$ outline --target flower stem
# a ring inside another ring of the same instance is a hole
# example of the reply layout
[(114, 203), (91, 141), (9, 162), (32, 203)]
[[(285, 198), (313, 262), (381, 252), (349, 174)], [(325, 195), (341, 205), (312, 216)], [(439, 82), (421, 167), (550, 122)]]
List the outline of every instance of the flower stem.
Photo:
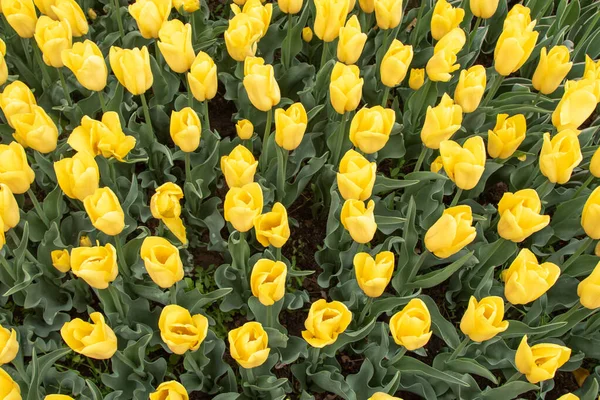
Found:
[(432, 82), (429, 78), (426, 78), (424, 83), (422, 87), (412, 95), (415, 96), (419, 93), (422, 97), (418, 108), (416, 108), (416, 112), (411, 117), (412, 121), (411, 121), (413, 128), (417, 124), (421, 111), (426, 102), (428, 92), (429, 92)]
[(459, 188), (456, 193), (450, 205), (450, 207), (453, 207), (457, 205), (459, 201), (462, 194), (463, 190)]
[(319, 360), (320, 352), (320, 348), (312, 347), (310, 348), (309, 349), (310, 357), (310, 361), (311, 365), (309, 371), (312, 373), (314, 373), (318, 364)]
[(210, 126), (209, 112), (208, 105), (208, 100), (206, 100), (203, 102), (203, 106), (204, 118), (205, 128), (210, 131), (211, 127)]
[(145, 93), (141, 93), (140, 96), (143, 108), (143, 111), (146, 124), (148, 127), (152, 135), (154, 135), (150, 117), (148, 105), (145, 97)]
[(247, 368), (245, 370), (247, 378), (247, 382), (250, 384), (254, 384), (256, 380), (252, 368)]
[(362, 325), (363, 321), (370, 311), (373, 303), (373, 299), (372, 297), (368, 297), (364, 306), (362, 310), (361, 311), (358, 322), (358, 326)]
[(266, 306), (266, 327), (272, 327), (273, 325), (273, 306)]
[(470, 341), (470, 339), (467, 335), (464, 340), (457, 347), (446, 361), (447, 362), (451, 361), (457, 358), (462, 352), (468, 344)]
[(114, 0), (115, 13), (115, 17), (117, 20), (117, 22), (121, 43), (123, 43), (124, 37), (124, 32), (123, 23), (121, 17), (120, 4), (120, 0)]
[(482, 18), (481, 17), (477, 17), (475, 24), (475, 25), (469, 35), (468, 42), (469, 49), (474, 39), (478, 29), (480, 27), (482, 20)]
[(191, 88), (191, 83), (190, 85), (189, 79), (186, 78), (187, 87), (188, 95), (188, 107), (193, 108), (193, 96)]
[(346, 124), (348, 113), (342, 114), (342, 119), (339, 128), (337, 133), (336, 131), (336, 141), (334, 151), (332, 155), (331, 162), (332, 165), (337, 166), (339, 161), (343, 145), (344, 138), (346, 129)]
[(385, 108), (387, 104), (390, 91), (390, 88), (386, 86), (385, 86), (382, 99), (381, 105)]
[(185, 152), (185, 182), (190, 182), (191, 180), (191, 155), (189, 152)]
[(104, 95), (102, 91), (99, 91), (97, 92), (98, 94), (101, 107), (103, 113), (105, 113), (108, 111), (105, 98), (104, 99)]
[(46, 68), (46, 66), (42, 60), (42, 57), (41, 57), (39, 48), (35, 45), (32, 44), (33, 51), (35, 59), (38, 64), (41, 71), (42, 71), (43, 80), (48, 86), (51, 82), (51, 79)]
[(282, 259), (282, 249), (280, 247), (276, 247), (278, 248), (275, 248), (275, 255), (276, 261), (281, 261)]
[(260, 158), (262, 161), (261, 166), (262, 172), (266, 171), (268, 164), (268, 153), (267, 155), (268, 147), (268, 143), (271, 131), (272, 122), (273, 116), (273, 111), (271, 108), (267, 113), (267, 117), (266, 122), (262, 145), (262, 150)]
[(588, 187), (590, 183), (595, 179), (594, 175), (591, 175), (590, 173), (590, 175), (587, 179), (577, 190), (572, 198), (573, 199), (575, 199), (584, 189)]
[(121, 321), (126, 322), (125, 315), (122, 305), (120, 296), (117, 289), (112, 285), (110, 283), (107, 289), (106, 289), (111, 297), (115, 306), (116, 309), (121, 319)]
[(60, 79), (61, 85), (63, 89), (65, 97), (69, 106), (72, 106), (72, 102), (70, 96), (64, 75), (61, 68), (57, 68), (58, 74)]
[(322, 68), (328, 60), (329, 56), (328, 51), (329, 43), (325, 41), (323, 41), (322, 56), (321, 54), (320, 68)]
[(292, 25), (292, 14), (288, 13), (287, 18), (287, 31), (286, 35), (287, 43), (286, 49), (285, 49), (287, 54), (286, 65), (283, 66), (286, 70), (290, 68), (292, 63), (291, 55)]
[(44, 212), (42, 207), (36, 197), (31, 188), (30, 187), (27, 191), (29, 197), (33, 204), (35, 210), (38, 215), (47, 228), (51, 227), (50, 226), (50, 223), (47, 217)]
[(410, 42), (414, 49), (414, 46), (415, 48), (417, 44), (416, 42), (417, 38), (416, 34), (419, 23), (421, 23), (422, 17), (424, 12), (425, 6), (427, 3), (426, 1), (422, 1), (417, 15), (416, 24), (410, 34)]
[(430, 149), (425, 146), (423, 146), (420, 153), (418, 158), (414, 169), (413, 172), (417, 172), (420, 171), (421, 168), (424, 161), (424, 160), (428, 154)]
[(277, 151), (277, 160), (278, 164), (277, 175), (277, 189), (278, 201), (283, 202), (285, 195), (286, 172), (288, 152), (284, 149), (276, 145)]
[(484, 100), (482, 105), (485, 106), (492, 100), (500, 87), (505, 77), (499, 74), (495, 74), (497, 75), (494, 75), (494, 80), (492, 84), (492, 86), (488, 92), (488, 93)]

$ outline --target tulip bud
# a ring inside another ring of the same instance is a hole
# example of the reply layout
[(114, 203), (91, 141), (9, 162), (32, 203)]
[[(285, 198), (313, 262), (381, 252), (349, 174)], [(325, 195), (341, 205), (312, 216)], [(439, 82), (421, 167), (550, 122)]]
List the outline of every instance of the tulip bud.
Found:
[[(247, 140), (251, 139), (254, 133), (254, 127), (251, 121), (247, 120), (248, 119), (244, 119), (239, 121), (236, 123), (236, 132), (238, 136), (241, 140)], [(276, 112), (277, 114), (277, 109)]]
[(192, 28), (189, 23), (184, 25), (180, 20), (174, 19), (163, 23), (158, 33), (159, 40), (158, 45), (160, 51), (168, 65), (174, 72), (181, 73), (187, 72), (194, 61), (195, 57), (194, 50), (192, 44)]
[(0, 144), (0, 160), (2, 160), (2, 168), (0, 168), (0, 184), (5, 184), (13, 194), (21, 194), (26, 192), (35, 179), (35, 175), (28, 163), (27, 156), (23, 147), (18, 142), (12, 142), (9, 144)]
[(427, 250), (434, 254), (439, 258), (447, 258), (458, 252), (473, 241), (476, 236), (476, 229), (472, 226), (473, 222), (472, 211), (469, 205), (461, 205), (445, 209), (441, 217), (428, 230), (424, 239)]
[(303, 0), (278, 0), (277, 2), (281, 11), (286, 14), (296, 14), (301, 11), (303, 3)]
[(421, 68), (414, 68), (410, 70), (409, 83), (409, 87), (415, 91), (419, 89), (423, 86), (425, 77), (425, 69)]
[(238, 362), (242, 368), (250, 369), (262, 365), (267, 359), (270, 352), (268, 345), (268, 336), (262, 326), (259, 322), (248, 322), (240, 327), (229, 331), (228, 336), (231, 357)]
[(551, 288), (556, 283), (561, 271), (559, 267), (553, 263), (547, 262), (539, 264), (534, 253), (527, 249), (521, 249), (518, 255), (508, 269), (504, 270), (501, 275), (502, 279), (505, 283), (505, 298), (512, 304), (527, 304), (539, 298)]
[(361, 10), (365, 13), (370, 14), (374, 12), (375, 10), (375, 0), (359, 0), (359, 5)]
[(590, 172), (593, 176), (597, 178), (600, 177), (600, 149), (599, 147), (594, 153), (590, 162), (589, 168)]
[(526, 334), (522, 339), (515, 355), (515, 363), (518, 371), (526, 375), (527, 380), (533, 384), (553, 378), (557, 370), (569, 360), (572, 351), (567, 347), (552, 343), (542, 343), (529, 347)]
[(177, 11), (181, 12), (182, 8), (184, 12), (191, 13), (192, 13), (200, 9), (200, 0), (173, 0), (173, 6)]
[(311, 28), (307, 26), (308, 27), (304, 27), (302, 31), (302, 39), (307, 43), (311, 41), (313, 37), (313, 32)]
[(68, 21), (56, 21), (46, 16), (42, 15), (38, 20), (36, 25), (34, 37), (38, 46), (42, 52), (44, 62), (48, 65), (57, 68), (63, 67), (64, 63), (62, 59), (62, 51), (72, 47), (72, 34), (70, 25)]
[(82, 279), (90, 286), (97, 289), (106, 289), (110, 282), (114, 281), (118, 274), (117, 255), (115, 247), (109, 243), (104, 246), (78, 247), (73, 249), (70, 256), (71, 268), (74, 275)]
[(395, 113), (392, 109), (377, 106), (370, 108), (364, 107), (357, 112), (353, 118), (350, 127), (350, 140), (354, 146), (359, 148), (363, 152), (367, 154), (372, 154), (382, 149), (387, 143), (396, 119)]
[(258, 109), (265, 112), (270, 110), (279, 103), (281, 98), (279, 86), (275, 79), (273, 66), (268, 64), (264, 64), (264, 59), (257, 57), (247, 57), (244, 63), (244, 75), (243, 84), (245, 89), (252, 104)]
[(54, 122), (41, 106), (33, 105), (30, 113), (19, 114), (12, 117), (12, 122), (15, 129), (13, 136), (24, 148), (29, 147), (41, 153), (50, 153), (56, 149), (58, 137), (58, 130)]
[(476, 65), (466, 70), (461, 70), (459, 81), (455, 90), (454, 96), (456, 103), (460, 105), (464, 113), (470, 113), (476, 110), (479, 106), (484, 94), (487, 80), (485, 68), (481, 65)]
[(282, 148), (289, 151), (295, 150), (300, 144), (304, 136), (308, 121), (307, 113), (302, 103), (298, 102), (293, 104), (286, 110), (279, 108), (275, 110), (275, 124), (276, 128), (275, 141)]
[(13, 127), (12, 120), (13, 117), (19, 114), (27, 113), (31, 113), (34, 105), (37, 105), (35, 97), (27, 85), (20, 81), (14, 81), (6, 86), (0, 97), (0, 106), (11, 127)]
[(224, 34), (227, 51), (232, 58), (237, 61), (244, 61), (246, 57), (255, 55), (258, 41), (261, 37), (262, 33), (262, 23), (259, 21), (243, 13), (241, 13), (234, 16), (230, 21), (227, 29)]
[(189, 84), (193, 95), (196, 100), (201, 101), (209, 100), (215, 97), (218, 85), (217, 72), (217, 68), (214, 62), (210, 56), (204, 52), (200, 51), (194, 60), (191, 66), (190, 71), (187, 75), (188, 83)]
[(508, 118), (508, 114), (498, 114), (496, 124), (493, 130), (488, 130), (488, 153), (493, 158), (507, 159), (513, 155), (525, 138), (527, 129), (525, 116), (521, 113)]
[(93, 91), (101, 91), (105, 88), (107, 80), (108, 72), (106, 64), (103, 55), (97, 45), (88, 39), (83, 42), (76, 42), (71, 49), (64, 49), (61, 54), (61, 59), (65, 66), (71, 70), (81, 85), (87, 89)]
[(51, 255), (52, 263), (54, 268), (63, 273), (67, 272), (71, 269), (70, 260), (70, 255), (68, 249), (62, 249), (60, 250), (52, 250)]
[(326, 42), (331, 42), (337, 38), (349, 12), (349, 0), (315, 0), (316, 14), (314, 22), (314, 32), (318, 38)]
[(310, 346), (317, 348), (322, 348), (335, 342), (340, 334), (344, 332), (352, 320), (352, 314), (344, 304), (338, 301), (327, 302), (325, 299), (319, 299), (311, 305), (305, 324), (306, 330), (302, 331), (302, 336)]
[(362, 96), (363, 78), (360, 78), (360, 69), (355, 65), (347, 66), (338, 62), (334, 67), (331, 74), (331, 78), (329, 87), (330, 91), (330, 100), (333, 107), (337, 113), (342, 114), (348, 111), (352, 111), (357, 108)]
[[(146, 92), (153, 84), (153, 77), (150, 65), (150, 60), (148, 50), (145, 45), (141, 48), (127, 49), (122, 49), (115, 46), (111, 46), (109, 54), (109, 59), (112, 70), (121, 85), (125, 87), (132, 95), (140, 95)], [(138, 0), (138, 5), (140, 1), (151, 3), (152, 0)]]
[(408, 350), (413, 351), (418, 349), (426, 345), (432, 336), (431, 325), (431, 317), (428, 309), (425, 303), (418, 298), (414, 298), (400, 311), (393, 315), (390, 320), (389, 326), (391, 334), (396, 344), (402, 346)]
[(97, 16), (97, 14), (92, 8), (88, 8), (87, 12), (88, 16), (92, 21), (96, 20)]
[(554, 46), (548, 54), (546, 47), (542, 48), (539, 62), (532, 79), (532, 84), (535, 89), (544, 94), (551, 94), (558, 88), (563, 80), (569, 72), (573, 63), (569, 61), (570, 57), (569, 50), (566, 46)]
[(471, 295), (468, 306), (461, 320), (460, 327), (461, 331), (471, 339), (476, 342), (482, 342), (490, 339), (507, 329), (509, 325), (508, 321), (504, 320), (504, 302), (502, 298), (497, 296), (489, 296), (477, 301), (475, 297)]
[(568, 393), (564, 395), (556, 399), (558, 400), (579, 400), (581, 399), (577, 396), (571, 393)]
[[(397, 39), (394, 39), (384, 56), (381, 62), (380, 70), (381, 80), (384, 85), (391, 88), (397, 86), (405, 79), (408, 69), (413, 58), (413, 47), (409, 45), (405, 45)], [(412, 70), (411, 72), (411, 79), (412, 77)]]
[(394, 29), (399, 25), (402, 19), (403, 11), (403, 0), (374, 0), (375, 16), (376, 16), (377, 26), (381, 29)]
[(498, 212), (500, 216), (497, 229), (500, 236), (505, 239), (517, 243), (521, 242), (534, 233), (546, 227), (550, 221), (550, 216), (546, 215), (540, 215), (541, 207), (541, 202), (539, 196), (535, 190), (531, 189), (525, 189), (513, 193), (505, 192), (498, 205)]
[(369, 253), (362, 252), (355, 255), (353, 261), (355, 275), (359, 286), (367, 296), (374, 298), (381, 296), (385, 290), (391, 279), (394, 269), (394, 254), (389, 251), (384, 251), (377, 254), (374, 260)]
[(339, 61), (348, 65), (355, 64), (359, 59), (367, 39), (367, 35), (361, 32), (361, 27), (356, 15), (353, 15), (346, 23), (344, 27), (340, 28), (339, 37), (337, 48), (337, 57)]
[(168, 182), (156, 188), (155, 194), (151, 197), (150, 208), (153, 217), (161, 220), (167, 227), (183, 244), (187, 244), (186, 230), (181, 217), (181, 208), (180, 201), (183, 197), (183, 191), (176, 183)]
[(474, 16), (480, 18), (484, 19), (488, 19), (492, 17), (495, 13), (499, 4), (499, 0), (470, 0), (470, 9)]
[(453, 6), (445, 0), (437, 0), (433, 13), (431, 21), (431, 32), (434, 40), (439, 40), (453, 29), (458, 27), (463, 20), (465, 12), (462, 8), (451, 7)]
[(267, 259), (260, 259), (253, 265), (250, 281), (251, 288), (253, 296), (257, 297), (263, 306), (271, 306), (276, 302), (280, 300), (284, 297), (285, 293), (287, 270), (287, 266), (282, 261), (274, 261)]
[(356, 200), (367, 200), (371, 195), (373, 187), (375, 182), (377, 166), (375, 162), (370, 162), (359, 153), (353, 150), (348, 150), (340, 161), (339, 170), (337, 174), (337, 182), (340, 193), (345, 200), (353, 199)]
[[(496, 44), (494, 55), (494, 65), (495, 69), (500, 75), (507, 76), (516, 71), (525, 63), (531, 54), (537, 41), (539, 33), (534, 30), (537, 21), (532, 21), (529, 14), (530, 10), (526, 7), (515, 5), (505, 21), (503, 30)], [(518, 11), (513, 14), (513, 10)], [(513, 16), (518, 15), (518, 18)]]
[(241, 232), (246, 232), (253, 228), (255, 218), (261, 214), (263, 209), (263, 193), (259, 183), (253, 182), (240, 187), (234, 187), (230, 188), (226, 195), (224, 205), (224, 216), (225, 220), (231, 223), (235, 229)]
[(585, 79), (577, 81), (567, 81), (565, 85), (565, 91), (560, 101), (552, 114), (552, 122), (559, 132), (566, 129), (577, 130), (592, 114), (596, 110), (597, 100), (595, 90), (596, 89), (595, 82)]
[(439, 81), (443, 82), (447, 82), (452, 78), (452, 73), (460, 68), (460, 64), (456, 64), (458, 53), (466, 43), (466, 36), (463, 30), (459, 28), (455, 28), (441, 38), (434, 48), (434, 55), (429, 60), (426, 65), (426, 71), (430, 80), (435, 82)]
[(584, 206), (581, 218), (581, 224), (584, 230), (589, 237), (596, 240), (600, 239), (600, 224), (598, 224), (598, 218), (600, 218), (600, 187), (597, 187), (590, 195), (587, 200)]
[(4, 395), (4, 399), (10, 400), (12, 399), (17, 400), (21, 399), (21, 392), (20, 387), (11, 377), (4, 369), (0, 369), (0, 386), (2, 389), (2, 394)]
[(57, 177), (58, 183), (64, 193), (70, 198), (82, 201), (88, 196), (93, 194), (99, 186), (99, 178), (100, 178), (98, 166), (93, 156), (85, 152), (79, 152), (70, 158), (64, 158), (54, 163), (54, 169)]
[(201, 135), (201, 122), (196, 112), (190, 107), (186, 107), (179, 111), (172, 111), (170, 123), (170, 134), (174, 143), (181, 148), (181, 150), (187, 153), (192, 153), (197, 149), (200, 143)]
[(0, 85), (2, 85), (7, 81), (8, 77), (8, 68), (6, 62), (6, 46), (5, 42), (1, 39), (0, 40)]
[(591, 81), (594, 83), (594, 92), (597, 98), (597, 101), (600, 102), (600, 60), (596, 62), (587, 55), (586, 54), (585, 71), (584, 69), (583, 79)]
[(34, 0), (35, 6), (39, 9), (41, 13), (49, 17), (54, 20), (58, 20), (59, 19), (52, 9), (52, 5), (53, 6), (56, 4), (57, 0)]
[(377, 392), (373, 394), (368, 400), (402, 400), (401, 398), (392, 396), (382, 392)]
[[(183, 279), (184, 275), (183, 266), (178, 249), (167, 240), (161, 237), (151, 236), (147, 236), (143, 242), (140, 251), (141, 258), (144, 262), (145, 268), (153, 281), (162, 288), (170, 288), (177, 282)], [(175, 350), (170, 349), (178, 354)]]
[(155, 392), (151, 393), (149, 396), (149, 400), (189, 400), (189, 396), (184, 386), (180, 383), (172, 380), (173, 381), (164, 382), (159, 385)]
[(594, 310), (600, 307), (600, 297), (597, 295), (600, 291), (600, 263), (598, 263), (590, 275), (584, 279), (580, 282), (577, 289), (577, 293), (580, 298), (580, 303), (585, 307), (589, 309)]
[(9, 187), (5, 183), (0, 183), (0, 218), (3, 222), (3, 233), (16, 226), (17, 226), (20, 220), (20, 213), (18, 204), (12, 192)]
[(547, 177), (550, 182), (555, 183), (564, 184), (569, 181), (574, 168), (577, 167), (583, 158), (580, 147), (578, 136), (574, 131), (568, 129), (560, 132), (550, 139), (550, 133), (545, 133), (539, 160), (540, 168), (543, 175)]
[(473, 136), (465, 141), (462, 147), (457, 143), (451, 140), (447, 140), (440, 143), (440, 153), (445, 171), (450, 179), (462, 190), (471, 190), (477, 185), (484, 171), (486, 158), (485, 145), (481, 136)]
[(167, 21), (172, 7), (171, 0), (137, 0), (132, 4), (128, 8), (130, 14), (136, 21), (141, 34), (145, 39), (157, 38), (162, 24)]
[(421, 133), (421, 139), (424, 145), (431, 149), (439, 149), (442, 141), (450, 139), (454, 133), (460, 129), (462, 122), (462, 109), (460, 105), (455, 104), (451, 97), (444, 93), (439, 104), (435, 107), (428, 106), (427, 110), (425, 120)]
[[(161, 313), (158, 324), (162, 339), (173, 353), (181, 355), (188, 351), (197, 351), (207, 335), (208, 331), (208, 320), (203, 314), (196, 314), (192, 316), (188, 310), (178, 305), (171, 304), (164, 307)], [(183, 277), (183, 270), (180, 275)]]
[(82, 247), (91, 247), (92, 245), (92, 243), (88, 235), (81, 235), (80, 239), (79, 240), (79, 246)]
[[(5, 328), (0, 325), (0, 365), (9, 363), (13, 361), (17, 354), (19, 350), (19, 343), (17, 339), (17, 332), (13, 329), (9, 330)], [(2, 386), (3, 390), (6, 386)]]
[(290, 231), (287, 212), (286, 208), (281, 203), (276, 202), (270, 212), (255, 217), (254, 221), (254, 225), (257, 241), (265, 247), (272, 246), (280, 249), (286, 243), (290, 236)]
[(355, 242), (362, 244), (370, 242), (373, 238), (377, 229), (377, 225), (374, 216), (374, 208), (375, 204), (373, 200), (370, 200), (366, 206), (363, 201), (350, 199), (345, 201), (341, 211), (340, 219), (344, 228), (348, 231)]
[(258, 163), (251, 152), (242, 145), (238, 145), (231, 151), (229, 155), (223, 156), (222, 155), (220, 163), (221, 169), (225, 177), (228, 187), (241, 187), (249, 183), (253, 182)]
[(112, 190), (108, 187), (98, 189), (91, 195), (87, 196), (84, 200), (84, 207), (94, 227), (107, 235), (113, 236), (121, 233), (124, 228), (124, 214), (118, 198)]
[(30, 38), (34, 36), (35, 29), (37, 21), (37, 17), (33, 1), (31, 0), (1, 0), (1, 5), (2, 13), (11, 27), (12, 27), (21, 38)]
[(436, 173), (438, 173), (443, 167), (443, 163), (442, 158), (443, 157), (439, 156), (431, 163), (430, 167), (430, 171)]
[(69, 23), (73, 37), (85, 36), (88, 32), (89, 28), (84, 12), (75, 0), (56, 0), (55, 5), (51, 5), (51, 9), (60, 21), (65, 21)]
[(235, 15), (242, 13), (247, 15), (254, 20), (255, 20), (260, 31), (260, 38), (265, 36), (269, 27), (272, 15), (272, 9), (273, 5), (269, 4), (263, 5), (261, 0), (247, 0), (244, 5), (242, 11), (238, 6), (234, 4), (231, 5), (231, 9)]
[(74, 351), (87, 357), (94, 359), (103, 360), (110, 359), (117, 350), (117, 340), (113, 330), (105, 323), (104, 316), (98, 312), (94, 312), (89, 315), (93, 323), (86, 322), (79, 318), (66, 322), (61, 329), (60, 333), (66, 344)]

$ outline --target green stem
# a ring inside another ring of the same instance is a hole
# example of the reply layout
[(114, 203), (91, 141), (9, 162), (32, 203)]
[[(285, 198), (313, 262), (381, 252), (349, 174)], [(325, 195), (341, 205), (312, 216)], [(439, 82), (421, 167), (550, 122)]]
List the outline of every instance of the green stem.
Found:
[(121, 17), (120, 4), (120, 0), (114, 0), (115, 14), (117, 21), (118, 28), (121, 41), (122, 44), (125, 36), (124, 32), (123, 23)]
[(0, 263), (4, 268), (13, 280), (13, 283), (17, 281), (16, 280), (17, 278), (15, 273), (6, 259), (1, 253), (0, 256)]
[[(236, 265), (237, 268), (239, 268), (243, 286), (246, 289), (250, 288), (249, 287), (249, 279), (251, 275), (251, 269), (249, 265), (248, 264), (248, 260), (246, 260), (244, 265), (240, 266)], [(239, 232), (238, 230), (239, 234), (239, 242), (242, 247), (247, 242), (246, 237), (246, 232)]]
[(140, 96), (143, 108), (143, 111), (146, 125), (147, 125), (153, 136), (154, 134), (150, 117), (148, 105), (146, 100), (145, 93), (141, 93)]
[(57, 68), (58, 74), (60, 79), (61, 85), (63, 89), (65, 97), (69, 106), (72, 106), (72, 102), (70, 96), (64, 75), (61, 68)]
[(110, 295), (112, 299), (118, 314), (123, 322), (126, 321), (125, 314), (122, 305), (120, 296), (117, 289), (112, 285), (109, 284), (108, 288), (106, 289)]
[(382, 99), (381, 105), (385, 108), (387, 104), (390, 91), (390, 88), (386, 86), (385, 86)]
[(451, 361), (457, 358), (460, 354), (463, 351), (470, 341), (469, 337), (467, 336), (459, 345), (453, 352), (450, 356), (446, 361), (447, 362)]
[(105, 98), (104, 97), (103, 91), (99, 91), (97, 92), (98, 94), (101, 107), (103, 113), (105, 113), (108, 111)]
[(463, 191), (464, 190), (459, 188), (456, 193), (450, 205), (450, 207), (453, 207), (457, 205), (459, 201)]
[(292, 37), (291, 39), (292, 31), (292, 14), (288, 13), (287, 18), (287, 34), (286, 32), (287, 46), (286, 45), (287, 60), (285, 57), (284, 60), (286, 60), (286, 65), (283, 66), (286, 70), (290, 68), (292, 63), (291, 54), (291, 47)]
[(425, 78), (425, 81), (421, 88), (413, 94), (413, 96), (420, 95), (421, 97), (419, 106), (416, 108), (415, 112), (412, 116), (412, 126), (414, 127), (417, 123), (422, 109), (426, 103), (427, 95), (433, 82), (429, 78)]
[(594, 176), (590, 174), (590, 175), (587, 179), (577, 190), (572, 198), (573, 199), (575, 199), (584, 189), (588, 187), (590, 183), (594, 180), (595, 177)]
[(282, 259), (282, 250), (279, 246), (279, 248), (275, 248), (275, 253), (276, 261), (281, 261)]
[(482, 19), (481, 17), (477, 17), (475, 24), (475, 25), (470, 33), (468, 40), (468, 47), (470, 48), (471, 45), (479, 27), (482, 21)]
[(194, 100), (193, 94), (191, 88), (191, 83), (190, 85), (189, 80), (186, 76), (187, 89), (188, 93), (188, 107), (193, 108), (193, 98)]
[(320, 348), (312, 347), (310, 348), (309, 349), (310, 357), (310, 361), (311, 365), (309, 371), (312, 373), (314, 373), (318, 365), (320, 353)]
[[(32, 67), (32, 64), (33, 62), (31, 58), (31, 53), (29, 52), (28, 45), (29, 41), (28, 40), (24, 38), (20, 38), (20, 39), (24, 53), (27, 63), (28, 66)], [(33, 45), (32, 43), (32, 47), (36, 47)]]
[(261, 167), (262, 171), (266, 171), (268, 164), (268, 153), (267, 155), (269, 136), (270, 138), (272, 124), (273, 114), (273, 110), (269, 109), (267, 112), (267, 116), (264, 134), (263, 136), (262, 151), (260, 157), (261, 162), (262, 160)]
[(410, 37), (410, 42), (414, 49), (415, 48), (417, 44), (416, 42), (417, 36), (416, 37), (417, 28), (422, 19), (422, 17), (424, 12), (425, 6), (428, 3), (425, 1), (421, 1), (421, 5), (419, 9), (416, 21), (416, 25), (415, 26), (411, 32)]
[(586, 251), (589, 246), (593, 243), (594, 239), (590, 238), (592, 237), (587, 237), (571, 257), (564, 263), (562, 268), (563, 272), (564, 273), (572, 263), (576, 261), (576, 259)]
[(505, 384), (507, 384), (511, 382), (516, 381), (520, 378), (521, 378), (522, 374), (522, 373), (518, 371), (510, 377), (506, 382)]
[(189, 21), (191, 25), (192, 31), (192, 44), (195, 44), (196, 42), (196, 36), (197, 32), (196, 31), (196, 25), (195, 18), (193, 13), (190, 13), (189, 16)]
[(185, 182), (190, 182), (191, 180), (191, 155), (189, 152), (185, 152)]
[(323, 42), (322, 53), (321, 55), (320, 68), (322, 68), (326, 62), (327, 62), (329, 57), (328, 50), (329, 43), (324, 41)]
[(424, 160), (428, 154), (430, 149), (427, 147), (423, 145), (423, 146), (420, 153), (418, 158), (414, 169), (413, 172), (417, 172), (420, 171), (421, 168), (424, 161)]
[(248, 383), (250, 384), (254, 384), (256, 382), (252, 367), (247, 369), (245, 369), (246, 374)]
[(154, 41), (154, 45), (155, 55), (156, 61), (160, 69), (161, 67), (161, 54), (160, 49), (158, 43), (158, 39), (155, 39)]
[(34, 56), (37, 62), (42, 73), (43, 79), (46, 85), (50, 85), (51, 79), (44, 63), (40, 54), (40, 51), (37, 45), (32, 45)]
[(35, 210), (38, 215), (47, 228), (51, 227), (50, 226), (50, 223), (47, 217), (44, 212), (42, 207), (36, 197), (31, 188), (30, 187), (27, 191), (28, 195), (32, 202)]
[(482, 105), (485, 106), (492, 100), (500, 87), (505, 77), (499, 74), (496, 74), (493, 81), (492, 86), (488, 92), (487, 96), (486, 96)]
[(533, 104), (536, 105), (541, 97), (542, 93), (538, 91), (535, 98), (534, 99)]
[(332, 165), (337, 166), (339, 161), (343, 145), (344, 137), (345, 136), (346, 124), (348, 113), (342, 114), (342, 120), (339, 126), (338, 132), (336, 132), (336, 141), (334, 151), (332, 155), (331, 162)]
[(273, 306), (266, 306), (266, 327), (272, 327), (273, 325)]
[(118, 188), (116, 171), (115, 166), (116, 159), (112, 158), (111, 158), (107, 160), (109, 167), (110, 178), (113, 188), (112, 188), (115, 193), (118, 193)]
[(364, 306), (359, 316), (358, 325), (361, 326), (366, 316), (367, 316), (371, 309), (373, 303), (373, 299), (372, 297), (368, 297)]
[(277, 161), (278, 165), (277, 174), (277, 193), (278, 201), (283, 202), (285, 195), (286, 171), (288, 151), (276, 145), (277, 151)]
[(394, 356), (389, 362), (389, 365), (394, 365), (400, 361), (407, 351), (408, 350), (404, 347), (402, 347)]
[(211, 128), (210, 123), (209, 113), (208, 104), (208, 100), (205, 100), (203, 103), (203, 110), (205, 127), (209, 132)]
[(177, 304), (176, 289), (176, 284), (173, 284), (169, 289), (169, 300), (170, 304)]

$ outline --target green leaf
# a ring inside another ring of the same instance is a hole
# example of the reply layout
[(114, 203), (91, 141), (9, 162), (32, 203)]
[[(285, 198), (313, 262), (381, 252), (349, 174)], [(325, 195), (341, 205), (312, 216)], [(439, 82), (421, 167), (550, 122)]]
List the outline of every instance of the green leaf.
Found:
[(562, 322), (550, 323), (537, 327), (531, 327), (524, 323), (520, 321), (513, 320), (509, 320), (509, 325), (507, 330), (498, 335), (504, 338), (521, 338), (525, 335), (532, 336), (541, 335), (559, 329), (567, 324), (566, 322)]
[(503, 385), (497, 388), (485, 390), (480, 396), (476, 397), (477, 400), (500, 400), (513, 399), (517, 398), (521, 394), (530, 391), (535, 391), (539, 389), (539, 387), (527, 382), (515, 381)]
[(412, 357), (403, 357), (395, 366), (399, 371), (404, 372), (420, 374), (427, 379), (435, 379), (451, 384), (456, 384), (462, 386), (468, 386), (470, 385), (466, 382), (453, 376), (438, 370)]
[(456, 261), (444, 268), (423, 275), (419, 275), (411, 282), (407, 284), (407, 288), (430, 288), (438, 285), (448, 279), (466, 263), (473, 256), (474, 252), (469, 252)]

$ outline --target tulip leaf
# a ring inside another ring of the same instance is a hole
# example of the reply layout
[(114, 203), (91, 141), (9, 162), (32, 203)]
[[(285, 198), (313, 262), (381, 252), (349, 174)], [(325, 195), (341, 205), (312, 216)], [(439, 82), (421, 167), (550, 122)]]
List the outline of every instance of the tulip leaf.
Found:
[(539, 389), (539, 387), (527, 382), (516, 381), (505, 384), (500, 387), (492, 389), (487, 389), (483, 391), (481, 395), (476, 398), (478, 400), (499, 400), (512, 399), (516, 398), (521, 394), (530, 391), (534, 391)]
[(426, 274), (415, 276), (417, 277), (406, 285), (407, 288), (430, 288), (440, 284), (449, 278), (465, 264), (469, 260), (473, 257), (474, 252), (469, 252), (453, 263), (442, 269), (430, 272)]
[(438, 370), (414, 358), (408, 357), (404, 357), (394, 366), (401, 372), (406, 372), (419, 374), (428, 379), (436, 379), (451, 384), (456, 384), (462, 386), (469, 386), (468, 383), (451, 375)]
[(504, 338), (520, 338), (524, 335), (532, 336), (541, 335), (551, 332), (557, 329), (559, 329), (567, 324), (567, 322), (560, 322), (548, 323), (544, 325), (536, 327), (531, 327), (520, 321), (509, 320), (509, 326), (507, 330), (498, 334)]
[(334, 343), (324, 347), (320, 353), (328, 357), (334, 357), (337, 352), (344, 346), (346, 345), (360, 340), (367, 336), (375, 326), (375, 319), (372, 319), (369, 323), (357, 330), (353, 331), (347, 331), (340, 335)]

